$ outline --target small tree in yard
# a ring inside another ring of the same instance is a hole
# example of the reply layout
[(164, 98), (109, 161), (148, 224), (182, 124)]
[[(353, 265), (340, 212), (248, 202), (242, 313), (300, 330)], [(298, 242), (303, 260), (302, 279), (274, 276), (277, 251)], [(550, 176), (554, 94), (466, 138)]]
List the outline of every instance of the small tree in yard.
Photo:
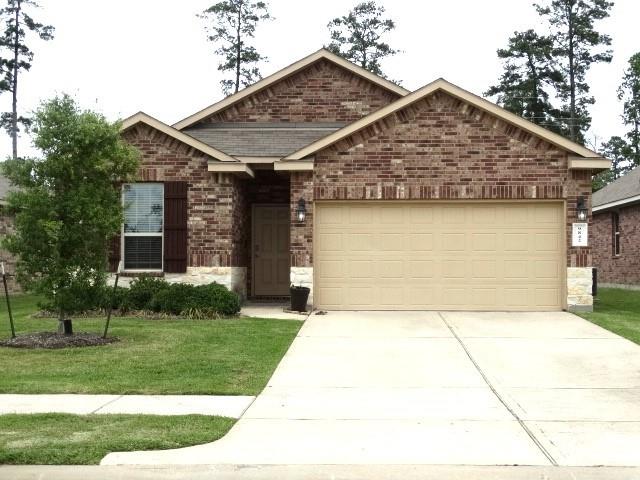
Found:
[(44, 154), (42, 159), (22, 158), (7, 160), (3, 166), (4, 173), (17, 188), (7, 199), (9, 208), (15, 212), (15, 233), (7, 236), (3, 242), (4, 246), (17, 257), (17, 277), (25, 289), (43, 295), (56, 310), (60, 322), (64, 321), (79, 292), (85, 292), (92, 286), (103, 286), (106, 280), (106, 254), (108, 241), (119, 229), (122, 221), (123, 211), (116, 182), (129, 180), (136, 174), (138, 163), (137, 152), (120, 138), (119, 124), (108, 122), (102, 115), (89, 111), (81, 111), (72, 99), (65, 95), (44, 103), (36, 113), (33, 126), (34, 144)]

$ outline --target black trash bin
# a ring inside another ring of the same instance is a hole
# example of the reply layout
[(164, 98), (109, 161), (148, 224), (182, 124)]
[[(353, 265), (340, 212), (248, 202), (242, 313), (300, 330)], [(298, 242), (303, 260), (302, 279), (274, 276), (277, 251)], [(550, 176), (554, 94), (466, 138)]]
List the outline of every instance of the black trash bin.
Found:
[(294, 311), (305, 312), (308, 298), (310, 292), (310, 288), (306, 287), (298, 286), (291, 286), (290, 289), (291, 306), (291, 310)]

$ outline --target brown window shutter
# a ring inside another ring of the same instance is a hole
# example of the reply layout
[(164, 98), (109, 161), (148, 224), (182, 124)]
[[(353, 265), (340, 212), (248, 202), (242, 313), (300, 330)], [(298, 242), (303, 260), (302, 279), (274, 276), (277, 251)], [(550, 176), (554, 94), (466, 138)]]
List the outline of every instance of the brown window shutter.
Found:
[(187, 228), (188, 206), (187, 196), (188, 186), (187, 182), (164, 182), (164, 271), (168, 273), (182, 273), (186, 272), (187, 264)]
[(109, 242), (108, 247), (108, 272), (116, 272), (121, 258), (121, 235), (119, 232), (117, 235), (113, 236)]

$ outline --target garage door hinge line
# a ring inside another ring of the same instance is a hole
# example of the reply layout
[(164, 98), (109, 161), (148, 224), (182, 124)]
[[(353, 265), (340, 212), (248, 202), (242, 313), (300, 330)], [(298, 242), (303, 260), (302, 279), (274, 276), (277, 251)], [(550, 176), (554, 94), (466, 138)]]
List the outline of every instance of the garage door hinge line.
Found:
[(522, 419), (517, 414), (507, 403), (492, 384), (479, 365), (475, 360), (460, 337), (457, 334), (451, 325), (447, 321), (442, 313), (438, 312), (439, 316), (463, 349), (470, 360), (487, 385), (497, 398), (514, 418), (539, 449), (551, 463), (554, 466), (558, 466), (557, 462), (549, 452), (545, 448), (536, 437), (532, 431), (528, 428)]

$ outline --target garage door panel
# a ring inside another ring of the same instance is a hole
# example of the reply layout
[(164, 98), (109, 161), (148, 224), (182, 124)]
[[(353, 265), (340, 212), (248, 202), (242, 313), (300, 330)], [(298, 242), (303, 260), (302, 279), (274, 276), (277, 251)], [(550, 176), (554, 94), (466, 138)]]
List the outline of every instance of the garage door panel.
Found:
[(465, 250), (466, 246), (466, 233), (462, 232), (458, 233), (443, 232), (441, 235), (442, 246), (441, 249), (447, 252), (461, 252)]
[(432, 208), (418, 205), (408, 207), (409, 219), (412, 225), (417, 225), (415, 224), (421, 225), (423, 224), (430, 225), (434, 222), (434, 211)]
[(340, 252), (340, 255), (345, 250), (343, 246), (341, 233), (319, 233), (317, 236), (317, 240), (319, 251), (319, 253), (332, 252)]
[(320, 308), (337, 309), (557, 310), (562, 308), (562, 284), (564, 279), (563, 208), (561, 203), (463, 203), (454, 205), (443, 203), (345, 203), (339, 204), (316, 203), (315, 249), (316, 303)]
[(433, 239), (433, 233), (410, 233), (409, 236), (408, 247), (411, 252), (432, 252), (434, 248)]
[(434, 273), (435, 260), (412, 260), (407, 262), (407, 270), (408, 278), (417, 280), (422, 279), (434, 279)]
[(472, 251), (478, 253), (483, 252), (487, 252), (494, 253), (498, 247), (498, 234), (494, 233), (471, 233), (471, 247)]
[(466, 224), (466, 206), (446, 206), (441, 209), (442, 215), (442, 223), (449, 225), (462, 225)]

